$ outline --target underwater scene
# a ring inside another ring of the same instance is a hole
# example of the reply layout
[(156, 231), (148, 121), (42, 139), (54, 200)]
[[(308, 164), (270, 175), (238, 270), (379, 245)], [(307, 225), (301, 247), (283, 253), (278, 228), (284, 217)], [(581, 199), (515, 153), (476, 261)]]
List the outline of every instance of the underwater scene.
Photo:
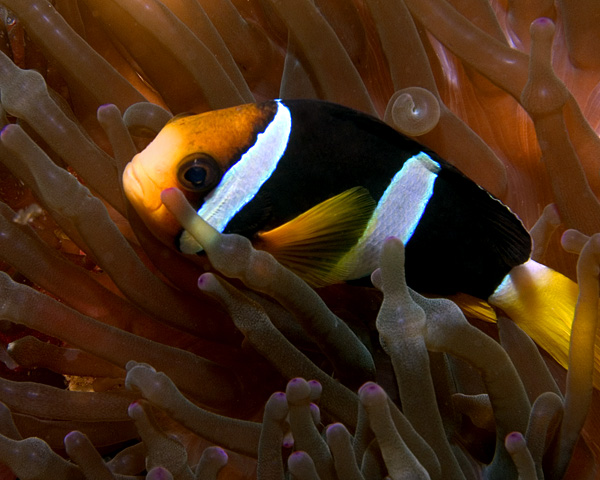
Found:
[(91, 479), (345, 480), (408, 479), (595, 479), (600, 461), (600, 343), (597, 325), (600, 275), (600, 3), (593, 1), (425, 0), (0, 0), (0, 480)]

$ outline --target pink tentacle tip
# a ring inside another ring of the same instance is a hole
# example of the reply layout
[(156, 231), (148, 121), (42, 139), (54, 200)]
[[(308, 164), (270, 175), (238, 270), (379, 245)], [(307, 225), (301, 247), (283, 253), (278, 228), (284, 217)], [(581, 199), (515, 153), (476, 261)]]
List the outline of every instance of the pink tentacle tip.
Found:
[(294, 444), (293, 439), (288, 438), (284, 438), (284, 439), (282, 442), (282, 448), (286, 449), (290, 449), (293, 448)]
[(290, 462), (300, 462), (309, 457), (307, 453), (303, 451), (299, 450), (298, 451), (292, 452), (289, 457), (288, 460)]
[(155, 480), (166, 480), (171, 479), (173, 478), (169, 471), (163, 467), (155, 467), (149, 472), (147, 473), (151, 474), (151, 478)]
[(310, 387), (307, 381), (304, 378), (298, 377), (290, 380), (287, 385), (286, 392), (289, 395), (290, 390), (297, 392), (302, 392), (303, 395), (309, 396), (311, 391)]
[(550, 19), (545, 17), (540, 17), (532, 22), (530, 26), (530, 31), (531, 35), (535, 38), (539, 38), (540, 40), (544, 38), (549, 41), (552, 37), (555, 31), (555, 26), (554, 22)]
[(4, 140), (5, 135), (10, 135), (16, 128), (20, 128), (16, 125), (14, 124), (9, 124), (5, 126), (0, 130), (0, 139)]
[(382, 387), (373, 382), (367, 382), (360, 388), (358, 392), (360, 401), (365, 405), (369, 406), (386, 401), (387, 401), (387, 395)]
[(103, 112), (108, 111), (115, 109), (120, 112), (117, 106), (111, 103), (107, 103), (98, 107), (97, 112), (98, 115), (102, 114)]
[(554, 25), (554, 23), (551, 18), (545, 17), (540, 17), (534, 20), (533, 19), (532, 25), (535, 26), (545, 26)]
[(208, 288), (210, 288), (210, 286), (214, 280), (214, 274), (210, 273), (204, 273), (198, 278), (197, 285), (199, 289), (204, 290)]
[(228, 456), (226, 452), (223, 448), (214, 446), (213, 447), (209, 447), (205, 450), (205, 454), (211, 459), (217, 461), (221, 465), (226, 465), (228, 460)]
[(286, 427), (284, 427), (284, 432), (282, 440), (282, 447), (286, 449), (293, 449), (294, 445), (294, 439), (293, 434), (290, 429), (289, 431), (289, 426), (288, 426), (286, 431)]
[(316, 400), (321, 397), (322, 393), (322, 385), (316, 380), (309, 380), (308, 383), (311, 393), (311, 398), (312, 400)]
[(165, 201), (164, 200), (165, 197), (171, 197), (176, 194), (176, 191), (179, 190), (175, 187), (170, 187), (161, 191), (161, 200)]
[(133, 418), (135, 416), (139, 415), (143, 410), (142, 403), (138, 400), (136, 400), (131, 403), (128, 407), (128, 415)]
[(376, 392), (382, 389), (381, 388), (380, 386), (373, 382), (367, 382), (361, 386), (358, 392), (360, 394), (367, 394), (372, 392)]
[(65, 447), (68, 443), (71, 446), (75, 446), (79, 445), (83, 441), (83, 437), (84, 435), (79, 431), (75, 430), (70, 432), (65, 435), (64, 439)]
[(310, 400), (311, 393), (311, 389), (308, 383), (305, 379), (301, 378), (294, 378), (289, 381), (286, 388), (286, 392), (288, 403), (292, 404), (296, 404), (297, 401), (303, 404), (308, 400)]
[(514, 451), (525, 444), (525, 440), (523, 436), (520, 432), (515, 431), (508, 434), (505, 438), (505, 445), (509, 453)]
[(328, 438), (333, 435), (338, 435), (343, 433), (346, 429), (343, 424), (339, 423), (335, 423), (328, 425), (326, 428), (326, 434), (327, 438)]

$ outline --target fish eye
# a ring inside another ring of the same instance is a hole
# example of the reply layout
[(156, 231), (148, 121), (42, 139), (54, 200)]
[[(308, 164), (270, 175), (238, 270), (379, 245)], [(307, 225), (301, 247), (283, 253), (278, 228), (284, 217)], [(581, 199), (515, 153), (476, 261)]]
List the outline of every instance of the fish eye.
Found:
[(187, 190), (193, 192), (203, 192), (214, 188), (220, 181), (222, 174), (215, 160), (209, 155), (203, 154), (194, 154), (190, 156), (179, 166), (178, 173), (178, 179), (182, 187)]

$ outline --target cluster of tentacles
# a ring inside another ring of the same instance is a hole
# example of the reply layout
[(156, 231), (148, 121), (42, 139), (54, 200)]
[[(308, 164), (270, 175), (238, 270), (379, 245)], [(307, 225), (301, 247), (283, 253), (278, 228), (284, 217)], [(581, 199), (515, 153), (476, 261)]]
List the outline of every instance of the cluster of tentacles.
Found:
[[(580, 296), (573, 328), (571, 362), (566, 393), (563, 397), (532, 341), (508, 319), (499, 320), (500, 344), (469, 324), (458, 307), (449, 300), (425, 298), (407, 287), (404, 277), (404, 246), (394, 237), (387, 241), (373, 281), (385, 294), (376, 322), (382, 347), (393, 365), (402, 411), (375, 382), (367, 382), (355, 393), (317, 367), (274, 326), (264, 308), (222, 278), (208, 272), (198, 279), (199, 288), (222, 303), (250, 346), (266, 358), (285, 378), (301, 375), (314, 381), (291, 378), (284, 393), (274, 393), (266, 403), (262, 424), (211, 413), (191, 403), (164, 373), (157, 373), (150, 365), (128, 362), (125, 386), (140, 398), (126, 409), (142, 439), (106, 464), (87, 437), (76, 430), (65, 436), (64, 443), (70, 462), (59, 457), (38, 437), (23, 440), (6, 407), (3, 412), (0, 458), (23, 480), (42, 478), (133, 478), (146, 468), (146, 478), (213, 479), (228, 461), (223, 448), (205, 448), (197, 463), (191, 468), (184, 443), (164, 432), (165, 418), (157, 420), (156, 413), (165, 414), (193, 433), (236, 453), (256, 458), (258, 479), (284, 479), (286, 470), (299, 479), (454, 478), (514, 478), (563, 478), (590, 405), (594, 339), (589, 333), (597, 328), (597, 300), (599, 293), (600, 235), (594, 236), (584, 244), (578, 266)], [(236, 235), (220, 235), (198, 216), (180, 193), (172, 190), (163, 200), (205, 249), (214, 267), (228, 277), (241, 280), (246, 287), (267, 294), (291, 311), (340, 376), (354, 372), (355, 379), (374, 375), (374, 361), (351, 330), (326, 307), (314, 291), (265, 252), (254, 250), (248, 240)], [(463, 414), (496, 448), (487, 466), (470, 451), (462, 421)], [(486, 393), (466, 394), (456, 388), (473, 376), (467, 365), (476, 370)], [(322, 422), (338, 422), (321, 429)]]
[[(0, 138), (0, 339), (2, 412), (0, 458), (20, 478), (215, 478), (281, 478), (289, 472), (297, 478), (395, 478), (407, 471), (425, 478), (521, 478), (562, 477), (574, 452), (569, 476), (582, 478), (595, 467), (588, 450), (599, 453), (597, 407), (593, 408), (579, 445), (576, 441), (596, 391), (591, 390), (598, 286), (598, 237), (600, 218), (598, 163), (600, 156), (598, 91), (599, 79), (597, 2), (499, 2), (427, 0), (302, 1), (88, 0), (1, 0), (4, 25), (0, 51), (0, 98), (3, 128)], [(531, 343), (510, 321), (499, 320), (500, 344), (469, 325), (450, 302), (423, 298), (403, 285), (401, 245), (390, 241), (374, 282), (384, 293), (350, 286), (334, 286), (317, 294), (271, 259), (242, 242), (226, 249), (236, 257), (219, 257), (222, 241), (173, 196), (172, 207), (182, 209), (181, 222), (209, 245), (212, 268), (233, 279), (233, 286), (157, 242), (125, 202), (120, 183), (121, 169), (175, 113), (218, 108), (275, 97), (318, 97), (372, 113), (433, 149), (510, 206), (531, 227), (535, 245), (533, 256), (575, 277), (575, 260), (560, 248), (554, 228), (572, 229), (562, 239), (567, 251), (581, 253), (578, 272), (580, 300), (573, 329), (569, 376), (562, 395)], [(286, 394), (274, 394), (263, 409), (267, 396), (290, 381)], [(119, 454), (107, 462), (97, 452)]]

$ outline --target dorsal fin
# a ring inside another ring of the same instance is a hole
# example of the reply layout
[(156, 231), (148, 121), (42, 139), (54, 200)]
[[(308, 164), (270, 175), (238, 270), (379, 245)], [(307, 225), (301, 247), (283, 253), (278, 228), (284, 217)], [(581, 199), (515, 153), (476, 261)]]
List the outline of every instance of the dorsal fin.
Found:
[(338, 262), (357, 242), (363, 233), (374, 211), (376, 204), (366, 189), (362, 187), (355, 187), (324, 201), (290, 221), (272, 230), (259, 234), (255, 247), (268, 251), (281, 263), (313, 286), (323, 286), (345, 280), (349, 269)]

